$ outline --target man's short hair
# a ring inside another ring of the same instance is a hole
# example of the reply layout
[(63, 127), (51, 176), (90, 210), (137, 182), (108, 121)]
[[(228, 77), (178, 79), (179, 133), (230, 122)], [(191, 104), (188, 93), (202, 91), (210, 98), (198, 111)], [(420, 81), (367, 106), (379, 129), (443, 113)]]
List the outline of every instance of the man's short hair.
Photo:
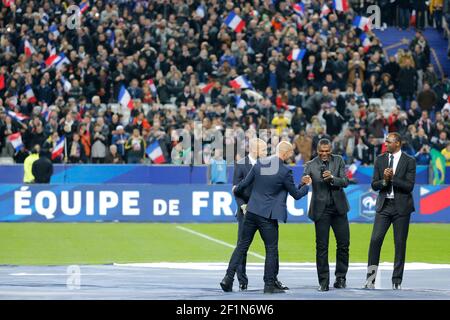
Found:
[(326, 145), (331, 146), (331, 141), (329, 139), (325, 138), (321, 139), (320, 139), (318, 143), (318, 147), (323, 146), (321, 145)]
[(397, 132), (392, 132), (390, 133), (389, 134), (389, 135), (394, 137), (396, 141), (396, 142), (400, 142), (400, 143), (402, 142), (401, 135)]

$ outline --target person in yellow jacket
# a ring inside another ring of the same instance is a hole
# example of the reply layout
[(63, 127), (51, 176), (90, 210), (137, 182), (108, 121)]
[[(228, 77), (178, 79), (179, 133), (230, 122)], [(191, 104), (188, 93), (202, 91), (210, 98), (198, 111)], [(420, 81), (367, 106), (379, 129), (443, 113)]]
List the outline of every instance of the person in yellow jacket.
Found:
[(285, 128), (287, 128), (290, 124), (289, 119), (285, 117), (284, 116), (283, 112), (279, 112), (273, 119), (271, 123), (277, 130), (278, 135), (280, 136)]
[(443, 30), (442, 27), (443, 10), (444, 0), (430, 0), (429, 9), (434, 21), (435, 21), (436, 25), (436, 29), (440, 32)]
[(449, 142), (446, 147), (447, 148), (442, 149), (441, 152), (444, 156), (446, 159), (446, 166), (450, 166), (450, 142)]
[(35, 178), (32, 172), (32, 166), (35, 161), (39, 159), (40, 145), (35, 145), (32, 150), (31, 154), (25, 159), (24, 164), (24, 175), (23, 182), (26, 183), (33, 183), (35, 182)]

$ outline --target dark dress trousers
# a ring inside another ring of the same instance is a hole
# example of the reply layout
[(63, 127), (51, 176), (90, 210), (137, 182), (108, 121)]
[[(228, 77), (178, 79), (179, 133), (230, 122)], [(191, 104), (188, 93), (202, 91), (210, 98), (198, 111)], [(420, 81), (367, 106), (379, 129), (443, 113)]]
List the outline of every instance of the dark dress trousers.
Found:
[[(350, 235), (347, 214), (349, 210), (349, 204), (343, 189), (347, 186), (349, 182), (345, 172), (345, 164), (343, 158), (337, 155), (331, 155), (329, 161), (325, 163), (318, 157), (316, 157), (305, 165), (305, 169), (303, 175), (310, 175), (312, 179), (312, 197), (308, 213), (309, 218), (315, 223), (316, 241), (316, 263), (319, 283), (328, 285), (330, 275), (328, 258), (329, 236), (330, 226), (335, 234), (337, 244), (336, 255), (336, 267), (335, 274), (336, 278), (346, 279), (349, 262), (349, 253)], [(333, 176), (333, 181), (329, 182), (325, 182), (322, 178), (322, 171), (329, 170)]]
[[(403, 275), (406, 251), (406, 243), (409, 229), (410, 215), (415, 210), (412, 193), (414, 188), (416, 169), (416, 162), (414, 158), (402, 152), (391, 183), (383, 184), (384, 176), (384, 171), (389, 165), (389, 154), (387, 153), (378, 156), (375, 162), (373, 178), (371, 186), (374, 191), (379, 191), (376, 203), (376, 214), (370, 243), (368, 263), (368, 267), (379, 266), (380, 252), (385, 235), (391, 224), (393, 224), (395, 251), (394, 269), (392, 279), (393, 283), (401, 284)], [(392, 187), (394, 194), (394, 199), (387, 199), (388, 190)]]
[(287, 210), (286, 201), (288, 192), (296, 201), (306, 195), (309, 188), (307, 185), (303, 185), (295, 186), (293, 177), (292, 170), (281, 161), (278, 157), (268, 157), (257, 162), (243, 181), (236, 186), (235, 194), (241, 195), (244, 189), (252, 183), (253, 187), (247, 207), (247, 212), (244, 219), (242, 235), (231, 257), (227, 271), (227, 277), (233, 279), (236, 271), (241, 261), (243, 255), (246, 254), (256, 232), (259, 231), (265, 245), (266, 255), (264, 273), (264, 281), (266, 285), (271, 286), (275, 284), (278, 266), (278, 219), (286, 223), (287, 217)]
[[(241, 209), (241, 205), (248, 203), (252, 190), (253, 184), (251, 184), (243, 190), (241, 195), (235, 195), (235, 199), (237, 204), (236, 216), (238, 223), (238, 241), (242, 238), (244, 214)], [(252, 168), (251, 162), (248, 156), (235, 163), (233, 178), (233, 185), (236, 186), (242, 181), (243, 181)], [(238, 280), (240, 284), (248, 284), (248, 278), (246, 274), (246, 265), (247, 253), (245, 253), (242, 258), (242, 261), (239, 265), (236, 272)]]

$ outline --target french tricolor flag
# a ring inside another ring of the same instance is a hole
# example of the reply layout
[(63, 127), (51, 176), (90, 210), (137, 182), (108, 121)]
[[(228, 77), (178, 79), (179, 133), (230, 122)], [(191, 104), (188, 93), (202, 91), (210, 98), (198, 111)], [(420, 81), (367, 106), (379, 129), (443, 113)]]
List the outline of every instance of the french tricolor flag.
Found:
[(5, 7), (10, 7), (12, 3), (13, 5), (14, 1), (15, 0), (3, 0), (3, 3)]
[(230, 13), (226, 19), (225, 20), (225, 24), (232, 29), (237, 33), (239, 33), (242, 31), (245, 26), (245, 21), (243, 20), (237, 15), (233, 12), (230, 12)]
[(210, 82), (210, 83), (203, 85), (200, 89), (203, 94), (208, 94), (214, 86), (215, 84), (215, 82)]
[(371, 41), (370, 40), (366, 35), (366, 34), (363, 33), (360, 38), (362, 46), (363, 46), (364, 50), (364, 52), (366, 52), (370, 49), (371, 45)]
[(53, 36), (57, 38), (60, 34), (58, 30), (56, 25), (51, 25), (49, 28), (49, 33), (53, 35)]
[(158, 141), (155, 141), (146, 148), (146, 153), (152, 161), (154, 163), (155, 163), (159, 164), (167, 162), (164, 156), (161, 148)]
[(28, 103), (36, 103), (37, 101), (37, 100), (34, 94), (32, 87), (30, 85), (26, 85), (25, 88), (25, 93)]
[(83, 15), (84, 12), (88, 10), (89, 6), (89, 2), (87, 1), (85, 1), (81, 3), (79, 9), (80, 7), (80, 11)]
[(45, 60), (45, 64), (47, 68), (51, 67), (57, 64), (61, 59), (60, 55), (54, 54), (52, 55), (51, 55)]
[(21, 122), (25, 120), (29, 119), (29, 117), (25, 115), (21, 114), (23, 113), (15, 112), (10, 110), (9, 112), (8, 110), (8, 115), (12, 118), (16, 120)]
[(355, 174), (359, 167), (361, 163), (361, 162), (357, 160), (352, 164), (349, 167), (346, 173), (348, 179), (353, 179)]
[(72, 86), (70, 82), (71, 81), (68, 81), (63, 75), (61, 78), (61, 82), (63, 86), (65, 92), (69, 92), (71, 90)]
[(231, 87), (236, 89), (241, 88), (239, 89), (253, 88), (251, 84), (246, 78), (245, 76), (240, 76), (235, 79), (230, 81), (229, 83)]
[(245, 100), (241, 97), (236, 97), (236, 105), (238, 109), (244, 109), (246, 106), (247, 105)]
[(24, 52), (27, 57), (31, 57), (33, 54), (37, 53), (37, 52), (28, 40), (25, 40), (24, 47)]
[(56, 145), (53, 150), (51, 154), (51, 159), (53, 160), (57, 158), (64, 152), (65, 142), (65, 136), (61, 136), (63, 137), (60, 137), (56, 144)]
[(362, 30), (365, 32), (369, 31), (370, 29), (370, 19), (366, 17), (358, 16), (356, 16), (353, 21), (353, 26)]
[(347, 0), (333, 0), (333, 8), (337, 11), (341, 11), (345, 12), (349, 10), (349, 5)]
[(324, 4), (321, 9), (321, 17), (326, 16), (331, 13), (331, 9), (325, 4)]
[(301, 61), (304, 57), (306, 53), (306, 50), (304, 49), (295, 49), (288, 55), (287, 60), (290, 61)]
[(297, 15), (303, 16), (305, 12), (305, 8), (303, 3), (301, 2), (293, 4), (292, 3), (292, 8)]
[(131, 96), (124, 86), (122, 85), (120, 90), (118, 99), (120, 104), (124, 107), (126, 107), (130, 109), (133, 109), (133, 102), (131, 98)]
[(59, 70), (65, 65), (63, 64), (69, 64), (70, 66), (70, 60), (63, 54), (65, 53), (60, 53), (59, 56), (60, 57), (58, 61), (57, 61), (55, 65), (56, 65), (56, 69)]
[(17, 153), (20, 149), (23, 145), (21, 134), (22, 133), (19, 132), (12, 134), (7, 137), (7, 141), (11, 143)]

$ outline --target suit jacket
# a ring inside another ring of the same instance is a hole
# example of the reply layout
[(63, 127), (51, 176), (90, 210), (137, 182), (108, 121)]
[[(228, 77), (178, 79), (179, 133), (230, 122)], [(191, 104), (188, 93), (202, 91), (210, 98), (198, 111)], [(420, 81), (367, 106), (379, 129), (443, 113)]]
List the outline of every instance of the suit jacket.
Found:
[(239, 195), (248, 186), (253, 183), (253, 187), (247, 207), (248, 212), (267, 218), (279, 220), (286, 222), (287, 218), (287, 210), (286, 201), (288, 192), (296, 201), (306, 195), (309, 189), (308, 185), (301, 185), (295, 186), (292, 171), (283, 161), (276, 156), (272, 156), (258, 161), (249, 172), (245, 179), (238, 184), (235, 190), (235, 194)]
[[(238, 185), (241, 181), (245, 179), (245, 178), (252, 168), (252, 165), (248, 156), (235, 163), (234, 171), (233, 176), (233, 182), (232, 182), (234, 186)], [(253, 188), (253, 184), (251, 184), (242, 191), (242, 195), (235, 195), (235, 199), (238, 206), (236, 213), (236, 215), (241, 212), (242, 214), (241, 205), (248, 203)]]
[[(412, 193), (414, 188), (416, 171), (416, 162), (414, 158), (402, 152), (394, 175), (392, 181), (394, 196), (395, 207), (400, 215), (407, 215), (415, 211)], [(380, 212), (382, 208), (388, 192), (389, 183), (385, 186), (383, 186), (384, 174), (384, 170), (388, 168), (389, 160), (389, 153), (385, 153), (378, 156), (375, 162), (373, 177), (371, 185), (374, 191), (379, 191), (376, 203), (376, 213)]]
[(309, 175), (312, 179), (312, 197), (308, 213), (309, 218), (314, 221), (318, 221), (324, 212), (329, 193), (329, 187), (331, 187), (331, 195), (338, 213), (345, 216), (349, 210), (349, 204), (343, 188), (347, 187), (349, 183), (348, 179), (345, 173), (345, 162), (341, 156), (332, 154), (330, 158), (328, 171), (329, 169), (334, 177), (332, 183), (323, 181), (321, 174), (321, 169), (322, 161), (318, 156), (306, 163), (303, 175)]

